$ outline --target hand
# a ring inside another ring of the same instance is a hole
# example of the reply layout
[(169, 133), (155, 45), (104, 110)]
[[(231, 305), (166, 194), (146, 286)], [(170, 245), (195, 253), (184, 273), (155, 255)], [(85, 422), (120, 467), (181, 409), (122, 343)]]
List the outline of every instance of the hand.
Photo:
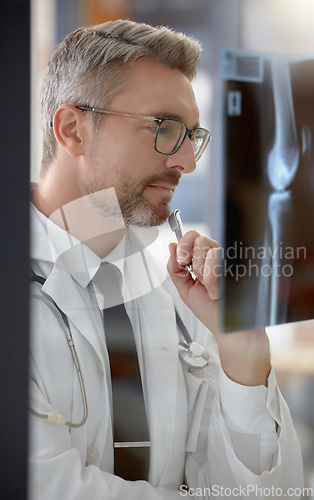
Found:
[[(213, 334), (218, 333), (218, 302), (219, 294), (218, 273), (215, 273), (215, 267), (218, 263), (218, 253), (219, 245), (216, 241), (200, 235), (195, 231), (189, 231), (183, 236), (178, 244), (172, 242), (169, 247), (170, 255), (167, 268), (172, 280), (177, 288), (181, 298), (203, 324), (209, 328)], [(186, 267), (191, 261), (196, 279), (195, 281)]]
[[(236, 382), (243, 385), (266, 385), (270, 369), (270, 355), (268, 338), (264, 329), (243, 331), (230, 334), (220, 334), (219, 329), (219, 285), (218, 280), (220, 267), (219, 262), (219, 245), (215, 240), (202, 236), (195, 231), (189, 231), (183, 236), (178, 244), (174, 243), (169, 244), (170, 256), (167, 267), (171, 278), (179, 292), (181, 298), (197, 317), (214, 335), (218, 345), (223, 369), (229, 377)], [(186, 267), (192, 260), (193, 272), (195, 281)]]

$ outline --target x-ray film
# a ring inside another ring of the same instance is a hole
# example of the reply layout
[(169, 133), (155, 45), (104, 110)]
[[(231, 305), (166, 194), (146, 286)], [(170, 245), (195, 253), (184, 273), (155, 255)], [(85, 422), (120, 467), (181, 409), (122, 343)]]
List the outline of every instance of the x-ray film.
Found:
[(313, 318), (314, 270), (314, 89), (314, 58), (291, 55), (258, 53), (235, 49), (226, 49), (221, 56), (222, 104), (222, 168), (224, 193), (223, 242), (220, 269), (222, 296), (222, 328), (226, 331), (231, 331), (304, 320)]

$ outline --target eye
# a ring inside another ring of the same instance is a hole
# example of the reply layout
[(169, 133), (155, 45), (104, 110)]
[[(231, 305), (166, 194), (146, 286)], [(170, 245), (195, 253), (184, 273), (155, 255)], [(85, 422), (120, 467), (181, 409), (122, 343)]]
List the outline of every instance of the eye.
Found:
[[(158, 130), (159, 135), (164, 135), (169, 134), (169, 127), (161, 125)], [(157, 130), (157, 127), (156, 128)]]
[(156, 124), (152, 125), (148, 125), (150, 126), (148, 128), (154, 132), (156, 134), (158, 130), (158, 125)]
[(161, 128), (163, 125), (163, 121), (158, 119), (155, 119), (154, 123), (152, 123), (149, 125), (149, 129), (153, 131), (156, 135), (159, 131), (160, 133)]

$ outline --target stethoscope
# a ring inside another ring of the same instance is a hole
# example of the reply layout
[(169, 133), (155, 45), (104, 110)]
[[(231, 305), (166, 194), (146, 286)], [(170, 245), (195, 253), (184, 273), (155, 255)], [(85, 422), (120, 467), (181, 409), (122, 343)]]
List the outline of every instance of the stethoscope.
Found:
[[(30, 412), (35, 416), (42, 419), (45, 419), (49, 422), (59, 425), (65, 425), (71, 428), (78, 428), (84, 425), (87, 419), (88, 413), (87, 398), (82, 374), (79, 361), (73, 340), (68, 320), (66, 316), (53, 299), (46, 299), (41, 296), (37, 295), (35, 297), (39, 300), (41, 300), (51, 309), (54, 314), (58, 313), (57, 319), (62, 320), (64, 333), (69, 347), (76, 370), (79, 382), (83, 405), (83, 416), (80, 422), (76, 423), (67, 421), (62, 415), (55, 412), (50, 412), (42, 414), (29, 407)], [(42, 285), (45, 283), (45, 279), (33, 273), (32, 274), (29, 281), (33, 282), (37, 282)]]
[[(179, 355), (183, 362), (189, 366), (195, 368), (204, 368), (209, 362), (209, 355), (205, 348), (201, 345), (192, 340), (184, 324), (176, 311), (176, 317), (178, 325), (185, 340), (179, 343)], [(175, 234), (178, 242), (183, 236), (183, 225), (180, 216), (180, 212), (177, 208), (171, 214), (168, 220), (171, 229)], [(192, 263), (186, 266), (186, 267), (193, 276)]]
[[(88, 411), (86, 392), (79, 361), (73, 340), (68, 320), (66, 316), (53, 299), (48, 299), (38, 295), (34, 295), (38, 300), (42, 300), (52, 311), (56, 315), (59, 322), (63, 324), (63, 329), (72, 357), (76, 370), (80, 387), (83, 405), (83, 416), (80, 422), (76, 423), (67, 421), (62, 415), (55, 412), (40, 413), (30, 407), (30, 412), (35, 416), (57, 425), (65, 425), (71, 428), (78, 428), (84, 425), (87, 419)], [(192, 368), (203, 368), (209, 364), (209, 355), (207, 351), (204, 347), (192, 340), (179, 314), (176, 309), (176, 321), (184, 340), (179, 343), (178, 350), (179, 356), (183, 363)], [(182, 237), (182, 225), (178, 209), (169, 217), (169, 223), (172, 229), (176, 232), (177, 238)], [(30, 282), (37, 282), (42, 285), (45, 283), (45, 279), (33, 273), (31, 273)]]
[(184, 340), (179, 343), (178, 350), (180, 359), (187, 365), (192, 368), (204, 368), (208, 365), (209, 361), (209, 355), (207, 350), (200, 344), (192, 340), (184, 324), (177, 311), (176, 312), (176, 318), (177, 324), (183, 336)]

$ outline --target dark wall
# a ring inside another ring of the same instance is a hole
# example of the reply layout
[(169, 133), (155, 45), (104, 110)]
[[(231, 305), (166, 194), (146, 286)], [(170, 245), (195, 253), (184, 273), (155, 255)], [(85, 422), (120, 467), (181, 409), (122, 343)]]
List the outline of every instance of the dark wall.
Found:
[(19, 500), (26, 498), (27, 478), (27, 418), (28, 376), (27, 372), (28, 358), (28, 250), (29, 231), (28, 226), (29, 159), (30, 155), (30, 25), (29, 0), (1, 0), (0, 5), (1, 92), (0, 115), (0, 165), (1, 171), (0, 194), (1, 244), (0, 330), (0, 498)]

